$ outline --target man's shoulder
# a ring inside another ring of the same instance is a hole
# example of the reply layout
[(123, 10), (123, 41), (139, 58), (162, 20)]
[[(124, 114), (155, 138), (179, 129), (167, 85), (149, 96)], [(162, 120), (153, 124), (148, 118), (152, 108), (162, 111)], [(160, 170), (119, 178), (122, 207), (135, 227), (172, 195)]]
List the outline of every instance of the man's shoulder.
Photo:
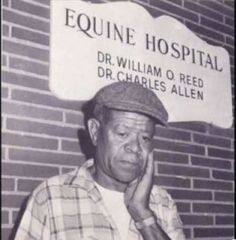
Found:
[(60, 193), (60, 189), (64, 186), (66, 186), (75, 175), (79, 168), (76, 169), (67, 173), (62, 174), (51, 177), (45, 180), (38, 185), (34, 190), (31, 195), (39, 204), (42, 204), (52, 197), (52, 194), (55, 198), (55, 195)]
[(155, 203), (156, 204), (160, 204), (164, 206), (168, 207), (174, 203), (174, 202), (170, 194), (163, 188), (159, 186), (155, 185), (154, 184), (151, 195), (152, 196), (151, 198), (151, 202)]

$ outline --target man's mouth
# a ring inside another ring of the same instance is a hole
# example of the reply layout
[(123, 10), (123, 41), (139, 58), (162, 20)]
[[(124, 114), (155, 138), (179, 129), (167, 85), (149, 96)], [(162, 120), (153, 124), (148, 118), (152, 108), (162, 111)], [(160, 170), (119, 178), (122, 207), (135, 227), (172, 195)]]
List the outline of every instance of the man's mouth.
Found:
[(120, 161), (122, 165), (122, 166), (134, 168), (138, 167), (137, 166), (137, 162), (133, 161), (122, 160)]

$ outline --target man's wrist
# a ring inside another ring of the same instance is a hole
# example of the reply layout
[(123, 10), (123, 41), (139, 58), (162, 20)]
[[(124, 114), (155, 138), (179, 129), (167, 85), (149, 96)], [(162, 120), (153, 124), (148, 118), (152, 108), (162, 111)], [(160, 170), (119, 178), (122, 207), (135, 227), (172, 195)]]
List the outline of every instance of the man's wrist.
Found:
[(156, 224), (156, 220), (154, 216), (153, 215), (151, 216), (146, 218), (140, 221), (135, 222), (135, 225), (138, 230), (140, 230), (146, 227), (153, 225), (155, 222)]
[(138, 208), (136, 209), (130, 209), (128, 210), (132, 218), (135, 222), (138, 222), (150, 217), (153, 216), (153, 212), (149, 209), (146, 209)]

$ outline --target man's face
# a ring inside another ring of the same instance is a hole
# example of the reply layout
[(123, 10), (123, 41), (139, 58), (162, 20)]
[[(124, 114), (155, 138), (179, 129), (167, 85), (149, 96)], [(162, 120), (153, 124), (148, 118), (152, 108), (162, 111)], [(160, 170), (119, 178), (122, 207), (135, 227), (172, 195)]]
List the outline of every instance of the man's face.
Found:
[(151, 144), (155, 126), (153, 121), (148, 117), (138, 113), (118, 111), (112, 110), (109, 119), (106, 123), (100, 124), (97, 137), (96, 160), (97, 174), (100, 174), (100, 178), (110, 179), (127, 184), (138, 177), (144, 172), (146, 165), (148, 155), (152, 149)]

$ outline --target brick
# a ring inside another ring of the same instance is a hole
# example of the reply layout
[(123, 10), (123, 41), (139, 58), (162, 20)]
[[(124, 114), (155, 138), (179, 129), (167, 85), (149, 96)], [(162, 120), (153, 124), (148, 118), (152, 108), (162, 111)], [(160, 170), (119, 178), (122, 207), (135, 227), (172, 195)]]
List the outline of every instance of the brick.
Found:
[(62, 174), (64, 174), (72, 171), (76, 169), (74, 168), (62, 168), (61, 170)]
[(188, 157), (187, 155), (175, 153), (161, 152), (154, 151), (154, 159), (158, 161), (159, 162), (178, 163), (176, 164), (187, 164), (188, 162)]
[(214, 168), (227, 169), (231, 169), (231, 162), (227, 160), (223, 160), (207, 158), (192, 156), (191, 157), (191, 161), (192, 165), (200, 166), (204, 166)]
[(25, 71), (31, 73), (40, 74), (38, 75), (48, 76), (49, 74), (49, 67), (46, 65), (39, 63), (26, 60), (24, 60), (19, 58), (11, 57), (10, 58), (9, 66), (12, 68)]
[(171, 151), (181, 152), (186, 154), (187, 153), (200, 155), (204, 155), (205, 154), (205, 150), (204, 146), (200, 146), (192, 144), (183, 143), (177, 142), (172, 142), (164, 140), (154, 140), (154, 146), (158, 149), (166, 150)]
[(1, 213), (1, 220), (2, 224), (9, 224), (9, 212), (7, 211), (2, 210)]
[(184, 7), (198, 13), (200, 13), (200, 14), (216, 20), (223, 22), (223, 16), (220, 14), (216, 12), (204, 7), (204, 6), (197, 4), (197, 2), (189, 1), (190, 0), (185, 0), (184, 3)]
[(9, 238), (11, 234), (12, 230), (11, 228), (2, 227), (1, 232), (1, 240), (8, 240), (11, 238)]
[(231, 142), (229, 139), (222, 138), (218, 137), (214, 137), (210, 136), (197, 134), (193, 134), (193, 138), (195, 142), (200, 143), (206, 145), (210, 145), (223, 147), (230, 148)]
[(5, 82), (16, 85), (28, 87), (41, 90), (49, 90), (48, 83), (48, 81), (46, 80), (35, 77), (24, 75), (26, 74), (15, 73), (6, 71), (2, 71), (2, 81)]
[(234, 223), (234, 217), (232, 216), (217, 216), (215, 217), (216, 221), (215, 219), (216, 224), (221, 225), (233, 225)]
[(222, 46), (227, 50), (230, 55), (230, 57), (234, 57), (234, 48), (227, 45)]
[(9, 6), (9, 0), (3, 0), (2, 2), (3, 6), (7, 6), (5, 7)]
[(221, 14), (223, 14), (228, 15), (233, 17), (234, 15), (234, 11), (225, 6), (221, 4), (216, 2), (217, 1), (205, 0), (199, 0), (199, 3), (202, 5), (204, 5), (210, 8), (211, 9), (216, 11), (220, 13)]
[(230, 182), (213, 181), (209, 180), (198, 180), (194, 179), (193, 182), (193, 184), (194, 188), (201, 189), (208, 189), (225, 190), (232, 190), (233, 186), (232, 188), (232, 183)]
[(57, 121), (62, 121), (62, 114), (60, 111), (52, 110), (34, 106), (29, 106), (21, 104), (17, 104), (8, 102), (2, 102), (2, 113), (11, 114), (11, 115), (20, 116), (25, 116), (38, 119), (52, 120)]
[(235, 143), (235, 141), (233, 139), (231, 142), (231, 149), (234, 149)]
[(232, 214), (234, 210), (233, 205), (226, 204), (208, 203), (193, 203), (193, 210), (194, 212), (209, 213), (228, 213)]
[(183, 228), (183, 233), (184, 231), (185, 236), (187, 239), (191, 238), (191, 229), (187, 228)]
[(209, 37), (213, 39), (217, 40), (221, 42), (224, 42), (224, 37), (223, 33), (219, 33), (213, 30), (211, 30), (208, 28), (206, 28), (202, 26), (186, 21), (186, 26), (193, 31), (199, 34), (206, 35), (204, 36)]
[(49, 51), (40, 49), (38, 48), (28, 46), (23, 44), (17, 43), (11, 41), (3, 40), (2, 43), (3, 43), (2, 48), (2, 50), (8, 53), (12, 53), (18, 55), (26, 56), (31, 58), (48, 62), (49, 60)]
[(2, 5), (8, 7), (9, 5), (9, 0), (3, 0), (2, 3)]
[(158, 172), (163, 174), (174, 175), (188, 176), (195, 177), (209, 178), (210, 174), (208, 169), (199, 168), (189, 167), (178, 166), (174, 165), (170, 165), (158, 164)]
[(230, 57), (230, 65), (234, 65), (235, 64), (234, 57)]
[(52, 95), (39, 93), (22, 90), (13, 90), (12, 95), (12, 99), (26, 102), (44, 105), (55, 107), (63, 108), (66, 109), (70, 109), (78, 111), (82, 109), (81, 108), (82, 103), (78, 101), (67, 101), (61, 100), (56, 97)]
[(22, 204), (27, 198), (26, 196), (13, 194), (9, 195), (7, 195), (3, 194), (2, 197), (2, 207), (16, 208), (20, 208)]
[(44, 45), (49, 46), (49, 36), (44, 34), (28, 30), (12, 26), (12, 37), (29, 41), (40, 44)]
[(234, 152), (229, 150), (225, 150), (214, 148), (209, 147), (208, 150), (208, 156), (216, 157), (220, 158), (229, 159), (234, 159)]
[(67, 123), (79, 125), (84, 125), (84, 116), (78, 113), (79, 114), (71, 113), (66, 113), (65, 116), (65, 122)]
[[(150, 5), (149, 6), (147, 5), (143, 5), (143, 6), (149, 13), (153, 18), (158, 18), (158, 17), (163, 15), (167, 15), (167, 13), (166, 12), (161, 10), (162, 9), (157, 9), (157, 8)], [(180, 17), (178, 16), (176, 16), (176, 15), (169, 12), (168, 11), (168, 15), (169, 15), (173, 17), (177, 20), (183, 23), (184, 21), (181, 15)]]
[(41, 17), (45, 17), (43, 18), (49, 19), (50, 15), (50, 13), (49, 9), (41, 6), (36, 5), (26, 2), (25, 2), (21, 0), (12, 0), (12, 8), (19, 10), (23, 12), (29, 13), (35, 16), (35, 15)]
[(32, 192), (32, 190), (33, 190), (42, 182), (40, 181), (28, 179), (19, 179), (17, 182), (17, 190), (19, 191), (23, 191)]
[(1, 90), (1, 97), (4, 98), (8, 98), (9, 94), (8, 88), (4, 87), (2, 87)]
[(224, 0), (224, 3), (230, 7), (234, 9), (234, 7), (235, 5), (233, 0)]
[(31, 133), (46, 134), (44, 135), (63, 137), (77, 139), (77, 130), (78, 129), (69, 127), (52, 124), (42, 123), (25, 120), (23, 120), (12, 118), (8, 118), (6, 125), (6, 128), (10, 130), (27, 132)]
[(234, 173), (230, 172), (215, 170), (213, 170), (212, 174), (215, 179), (231, 180), (233, 181), (234, 179)]
[(4, 160), (6, 159), (6, 150), (2, 145), (1, 147), (1, 159)]
[(167, 3), (169, 1), (170, 2), (177, 5), (182, 6), (182, 0), (167, 0)]
[(226, 37), (226, 43), (232, 45), (233, 46), (235, 42), (234, 39), (234, 38), (227, 36)]
[[(234, 38), (232, 38), (227, 36), (225, 37), (226, 43), (227, 44), (228, 44), (232, 46), (233, 48), (234, 44)], [(234, 64), (229, 63), (232, 65)], [(232, 93), (234, 93), (233, 90)], [(230, 59), (232, 58), (231, 56)], [(234, 58), (233, 57), (233, 59), (234, 59)], [(234, 63), (234, 60), (233, 61)]]
[(1, 54), (1, 66), (3, 67), (8, 65), (8, 59), (7, 55), (3, 54)]
[(202, 35), (201, 34), (200, 38), (205, 41), (209, 44), (214, 46), (218, 46), (223, 44), (218, 41), (219, 40), (213, 41), (215, 40), (208, 38), (210, 37), (206, 37)]
[(188, 190), (172, 189), (168, 189), (168, 191), (174, 199), (189, 200), (212, 200), (212, 193), (208, 191), (196, 191)]
[(33, 0), (31, 1), (35, 1), (35, 2), (49, 6), (50, 6), (50, 1), (46, 0)]
[(168, 128), (168, 129), (164, 127), (157, 127), (156, 125), (156, 132), (155, 130), (156, 134), (155, 135), (159, 137), (160, 137), (178, 140), (189, 141), (191, 140), (191, 137), (189, 132), (179, 130), (171, 129)]
[(49, 22), (47, 22), (37, 19), (33, 18), (29, 16), (25, 16), (18, 13), (14, 12), (10, 10), (3, 9), (2, 14), (2, 19), (8, 22), (14, 23), (18, 25), (24, 26), (30, 28), (34, 30), (39, 30), (43, 32), (48, 33), (50, 32), (50, 26)]
[(62, 150), (66, 151), (75, 152), (81, 152), (81, 149), (79, 145), (79, 142), (76, 141), (62, 140), (61, 146), (62, 144)]
[(10, 178), (3, 178), (5, 177), (1, 178), (1, 183), (2, 191), (14, 191), (15, 187), (15, 183), (14, 179)]
[(163, 186), (179, 187), (182, 188), (190, 188), (190, 179), (182, 178), (178, 177), (156, 176), (154, 179), (154, 184), (160, 185)]
[(9, 36), (9, 26), (5, 24), (2, 24), (2, 35), (5, 36)]
[(232, 27), (233, 29), (234, 27), (234, 19), (233, 18), (225, 17), (225, 23)]
[(6, 66), (7, 64), (7, 56), (2, 54), (2, 58), (1, 56), (2, 62), (2, 66)]
[(33, 150), (19, 149), (10, 148), (9, 151), (9, 159), (11, 160), (22, 161), (22, 160), (30, 162), (35, 162), (47, 164), (54, 164), (70, 166), (80, 166), (85, 161), (85, 157), (82, 155), (80, 156), (67, 153), (67, 154), (59, 152), (50, 152)]
[(216, 227), (218, 228), (210, 227), (212, 228), (207, 227), (209, 228), (194, 228), (194, 237), (218, 237), (233, 237), (234, 232), (233, 229), (234, 228), (222, 228)]
[(182, 222), (183, 220), (183, 225), (213, 225), (213, 218), (212, 216), (198, 215), (180, 215)]
[(59, 171), (57, 167), (47, 166), (31, 165), (27, 164), (9, 163), (3, 163), (2, 165), (3, 173), (7, 175), (29, 177), (33, 177), (48, 178), (56, 175), (60, 172)]
[(176, 203), (178, 211), (179, 212), (183, 213), (190, 212), (190, 203), (182, 202), (177, 202), (176, 200)]
[(231, 192), (215, 192), (214, 194), (214, 198), (216, 201), (220, 201), (227, 202), (227, 201), (229, 202), (233, 202), (234, 200), (234, 194)]
[(200, 132), (204, 132), (202, 133), (206, 132), (206, 124), (201, 122), (172, 122), (174, 123), (169, 123), (170, 126), (173, 127), (179, 128), (187, 130), (195, 131)]
[(57, 149), (58, 147), (58, 141), (54, 139), (38, 137), (29, 136), (25, 135), (14, 134), (10, 133), (2, 133), (2, 144), (20, 146), (29, 147), (43, 149)]
[(198, 21), (198, 15), (189, 11), (184, 10), (186, 9), (180, 8), (178, 7), (168, 3), (161, 0), (157, 1), (153, 0), (150, 0), (150, 4), (158, 8), (159, 9), (161, 9), (171, 13), (173, 13), (180, 16), (184, 16), (186, 18), (196, 22)]
[(21, 217), (22, 213), (21, 214), (22, 209), (23, 211), (24, 209), (25, 208), (21, 209), (21, 211), (13, 211), (12, 214), (12, 222), (15, 223), (18, 219), (19, 218)]
[(221, 136), (223, 137), (234, 138), (234, 129), (230, 128), (222, 128), (215, 126), (211, 125), (208, 130), (210, 134), (215, 135)]
[(203, 17), (201, 17), (201, 24), (213, 29), (215, 29), (220, 32), (227, 33), (225, 34), (232, 35), (233, 37), (234, 33), (234, 30), (231, 28), (225, 25), (218, 23), (220, 22), (213, 21), (207, 18)]

